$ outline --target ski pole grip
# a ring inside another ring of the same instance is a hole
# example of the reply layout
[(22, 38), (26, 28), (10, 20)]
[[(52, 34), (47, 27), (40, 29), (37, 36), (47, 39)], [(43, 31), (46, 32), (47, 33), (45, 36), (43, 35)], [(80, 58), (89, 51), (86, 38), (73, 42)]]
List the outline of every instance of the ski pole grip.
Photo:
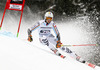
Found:
[(32, 32), (29, 28), (27, 32), (28, 32), (28, 35), (31, 35)]

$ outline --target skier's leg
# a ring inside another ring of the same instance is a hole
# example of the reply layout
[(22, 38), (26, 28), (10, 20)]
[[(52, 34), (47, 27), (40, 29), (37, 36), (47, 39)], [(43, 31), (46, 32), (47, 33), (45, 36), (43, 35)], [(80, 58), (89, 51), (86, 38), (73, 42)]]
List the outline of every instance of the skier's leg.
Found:
[(57, 55), (63, 57), (61, 58), (65, 58), (65, 56), (64, 56), (60, 53), (59, 52), (55, 47), (56, 45), (56, 39), (55, 38), (52, 34), (48, 36), (47, 39), (49, 43), (49, 46), (48, 47)]
[(41, 44), (46, 45), (47, 45), (48, 47), (49, 43), (46, 37), (40, 37), (39, 39)]
[(49, 45), (48, 46), (56, 55), (61, 56), (61, 55), (57, 49), (56, 49), (52, 43), (51, 44), (49, 40), (48, 39)]
[(60, 48), (60, 49), (68, 53), (70, 56), (78, 61), (83, 62), (81, 63), (86, 63), (84, 62), (86, 61), (79, 56), (70, 50), (69, 48), (63, 46), (61, 47)]
[(57, 55), (62, 57), (63, 58), (66, 56), (61, 55), (51, 42), (50, 43), (51, 39), (50, 38), (42, 37), (40, 38), (39, 38), (41, 43), (44, 45), (46, 45)]

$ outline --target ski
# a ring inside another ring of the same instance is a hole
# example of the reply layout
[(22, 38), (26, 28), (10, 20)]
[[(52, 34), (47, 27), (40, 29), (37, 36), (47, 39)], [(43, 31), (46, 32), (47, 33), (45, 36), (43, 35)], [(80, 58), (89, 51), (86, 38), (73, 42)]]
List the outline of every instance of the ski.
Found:
[(93, 64), (88, 62), (86, 62), (84, 63), (90, 67), (95, 68), (97, 66)]
[(84, 63), (95, 70), (100, 70), (100, 67), (91, 63), (88, 62)]

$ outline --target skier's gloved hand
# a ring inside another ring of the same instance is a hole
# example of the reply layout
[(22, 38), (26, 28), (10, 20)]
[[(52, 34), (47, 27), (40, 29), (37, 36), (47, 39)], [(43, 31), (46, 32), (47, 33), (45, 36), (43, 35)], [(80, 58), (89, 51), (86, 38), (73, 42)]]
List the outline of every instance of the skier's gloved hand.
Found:
[(29, 35), (28, 37), (28, 41), (32, 42), (33, 40), (32, 35)]
[(27, 30), (28, 34), (28, 41), (32, 42), (33, 41), (32, 34), (31, 36), (32, 31), (29, 29)]
[(62, 44), (60, 40), (58, 40), (56, 46), (56, 48), (60, 48)]

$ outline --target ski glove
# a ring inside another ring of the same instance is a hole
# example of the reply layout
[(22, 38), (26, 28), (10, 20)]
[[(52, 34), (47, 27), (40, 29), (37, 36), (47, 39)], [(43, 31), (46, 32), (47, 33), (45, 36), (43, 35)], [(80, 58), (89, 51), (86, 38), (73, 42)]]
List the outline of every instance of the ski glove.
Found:
[(60, 48), (62, 44), (60, 40), (58, 40), (56, 46), (56, 48)]
[(32, 42), (33, 40), (32, 35), (29, 35), (28, 37), (28, 41)]
[(28, 41), (32, 42), (33, 41), (32, 34), (31, 36), (32, 31), (29, 29), (27, 30), (28, 34)]

